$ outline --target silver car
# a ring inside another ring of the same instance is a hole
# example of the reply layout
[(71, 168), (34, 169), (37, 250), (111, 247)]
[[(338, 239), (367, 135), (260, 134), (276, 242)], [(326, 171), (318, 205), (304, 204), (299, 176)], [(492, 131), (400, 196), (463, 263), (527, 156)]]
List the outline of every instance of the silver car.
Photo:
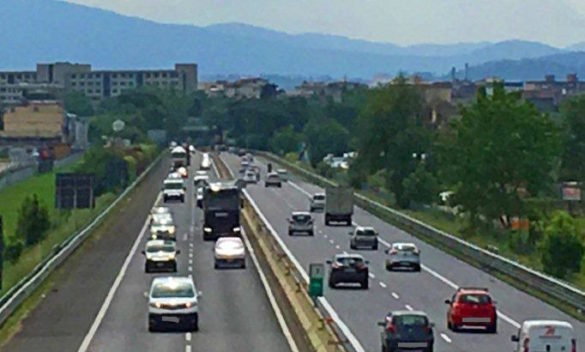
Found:
[(258, 180), (257, 177), (256, 172), (250, 169), (249, 169), (245, 171), (244, 177), (244, 181), (248, 184), (252, 183), (255, 184), (256, 184)]
[(148, 240), (142, 253), (145, 257), (145, 272), (148, 273), (155, 271), (166, 271), (177, 272), (177, 265), (176, 256), (181, 252), (176, 247), (175, 241), (161, 240)]
[(314, 228), (312, 216), (309, 212), (292, 212), (291, 218), (287, 219), (289, 223), (288, 230), (289, 237), (297, 233), (306, 233), (310, 236), (314, 236)]
[(386, 270), (393, 270), (396, 268), (408, 268), (412, 269), (417, 272), (421, 270), (420, 255), (420, 251), (415, 244), (411, 243), (394, 243), (391, 247), (384, 252), (389, 255), (388, 256), (385, 262)]
[(355, 250), (356, 249), (366, 248), (374, 250), (378, 250), (378, 234), (373, 227), (365, 227), (357, 226), (354, 231), (349, 232), (350, 238), (350, 248)]
[(151, 238), (154, 239), (161, 239), (176, 240), (176, 227), (172, 219), (173, 218), (164, 218), (152, 222), (150, 226)]
[(158, 277), (153, 280), (151, 286), (148, 299), (148, 325), (149, 331), (156, 331), (164, 325), (175, 326), (182, 324), (190, 330), (195, 331), (199, 330), (198, 307), (198, 302), (201, 292), (198, 292), (191, 277), (178, 277)]
[(325, 193), (317, 193), (312, 195), (310, 202), (310, 211), (313, 212), (316, 210), (324, 210), (325, 206)]
[(288, 180), (288, 171), (285, 169), (277, 169), (276, 171), (280, 177), (283, 182), (289, 181)]
[(246, 255), (244, 243), (240, 237), (219, 237), (215, 244), (214, 251), (215, 266), (216, 269), (223, 267), (231, 267), (246, 268)]

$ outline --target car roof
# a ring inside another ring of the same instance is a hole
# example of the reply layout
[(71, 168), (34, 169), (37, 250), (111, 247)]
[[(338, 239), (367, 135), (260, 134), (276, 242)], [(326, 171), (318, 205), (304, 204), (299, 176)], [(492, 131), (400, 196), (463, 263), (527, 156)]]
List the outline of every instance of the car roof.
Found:
[(568, 328), (572, 330), (573, 326), (569, 323), (564, 321), (552, 320), (528, 320), (523, 322), (523, 327), (525, 327), (529, 329), (533, 327), (536, 327), (550, 325)]
[(266, 175), (271, 176), (278, 176), (278, 173), (273, 171), (271, 172), (270, 172)]
[(489, 294), (489, 290), (488, 288), (478, 287), (460, 287), (457, 289), (457, 293), (472, 294)]
[(397, 247), (400, 246), (400, 247), (405, 246), (417, 247), (414, 243), (408, 242), (394, 242), (396, 243), (392, 243), (392, 247), (397, 246)]
[(426, 313), (422, 311), (418, 311), (412, 310), (414, 311), (406, 310), (400, 310), (396, 311), (392, 311), (388, 313), (388, 316), (397, 316), (414, 315), (423, 316), (427, 318), (428, 320), (428, 317)]
[(335, 254), (335, 258), (347, 258), (364, 259), (362, 255), (354, 253), (350, 253), (344, 254), (346, 253)]
[(325, 196), (325, 193), (323, 192), (316, 192), (318, 193), (314, 193), (313, 196), (318, 196), (316, 195), (321, 196)]
[(153, 219), (156, 224), (166, 225), (169, 224), (174, 224), (174, 219), (171, 217), (163, 217), (159, 218)]
[(310, 216), (311, 214), (310, 212), (304, 211), (293, 211), (292, 214), (293, 216), (297, 215), (308, 216), (306, 215)]
[(356, 227), (356, 230), (366, 231), (369, 230), (376, 232), (375, 231), (374, 227), (370, 226), (360, 226)]
[(175, 242), (173, 241), (168, 240), (152, 239), (153, 240), (148, 240), (146, 243), (146, 247), (153, 246), (171, 245), (176, 246)]
[(183, 183), (183, 182), (182, 178), (168, 178), (164, 180), (164, 183)]
[(238, 237), (232, 236), (228, 237), (219, 237), (216, 242), (216, 246), (218, 243), (225, 242), (238, 242), (243, 243), (242, 239)]
[(277, 169), (277, 172), (287, 172), (287, 170), (283, 168), (279, 168), (281, 169)]
[(158, 277), (154, 278), (152, 282), (152, 286), (159, 285), (161, 285), (175, 282), (178, 283), (186, 283), (195, 286), (193, 281), (192, 278), (184, 276), (167, 276), (163, 277)]
[(152, 209), (152, 213), (157, 214), (170, 214), (171, 212), (169, 207), (162, 207), (158, 206), (160, 207), (153, 207)]

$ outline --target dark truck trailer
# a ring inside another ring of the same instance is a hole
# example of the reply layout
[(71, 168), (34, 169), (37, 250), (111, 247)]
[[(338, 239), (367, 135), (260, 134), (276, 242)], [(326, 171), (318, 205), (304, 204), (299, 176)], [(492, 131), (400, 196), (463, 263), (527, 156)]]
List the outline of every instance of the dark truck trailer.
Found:
[(232, 183), (213, 183), (204, 188), (203, 202), (203, 211), (204, 215), (203, 228), (203, 240), (216, 240), (220, 237), (235, 236), (239, 237), (241, 235), (240, 216), (240, 206), (241, 202), (240, 193), (240, 189)]

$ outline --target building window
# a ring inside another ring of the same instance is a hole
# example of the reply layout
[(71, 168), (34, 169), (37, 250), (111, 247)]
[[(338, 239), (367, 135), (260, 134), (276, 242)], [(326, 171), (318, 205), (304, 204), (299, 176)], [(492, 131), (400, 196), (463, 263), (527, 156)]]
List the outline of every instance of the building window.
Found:
[(117, 94), (118, 92), (118, 90), (117, 89), (113, 89), (112, 92), (113, 94)]
[(87, 84), (89, 86), (93, 86), (93, 81), (88, 81)]
[(167, 77), (167, 73), (162, 73), (161, 76), (162, 78), (166, 78)]
[(79, 86), (85, 86), (85, 82), (81, 81), (79, 82)]
[(161, 84), (166, 86), (167, 84), (168, 86), (168, 81), (162, 81)]
[(117, 74), (115, 73), (113, 73), (112, 76), (112, 78), (117, 78)]
[(121, 83), (120, 81), (120, 86), (125, 86), (126, 84), (123, 80)]
[(92, 89), (88, 89), (87, 92), (88, 94), (92, 94), (93, 92), (93, 90)]
[(76, 82), (71, 82), (71, 86), (75, 87), (77, 85)]
[(101, 94), (101, 89), (96, 89), (95, 92), (97, 94)]
[(71, 78), (74, 79), (76, 78), (76, 74), (71, 74)]
[(153, 73), (154, 78), (158, 78), (159, 77), (159, 73), (158, 72), (154, 72), (156, 73)]
[(79, 78), (85, 78), (85, 74), (81, 74), (80, 73)]

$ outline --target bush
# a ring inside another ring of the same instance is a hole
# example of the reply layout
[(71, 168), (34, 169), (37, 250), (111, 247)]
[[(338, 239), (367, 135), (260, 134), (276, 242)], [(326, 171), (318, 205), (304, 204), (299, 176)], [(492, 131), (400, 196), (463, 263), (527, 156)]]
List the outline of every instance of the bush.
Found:
[(285, 154), (284, 159), (292, 163), (297, 163), (295, 162), (299, 161), (299, 157), (298, 153), (292, 152), (290, 152)]
[(37, 196), (35, 193), (32, 198), (28, 197), (25, 198), (18, 213), (18, 217), (16, 231), (16, 236), (18, 240), (24, 239), (26, 245), (29, 246), (33, 245), (44, 239), (50, 227), (50, 222), (48, 210), (44, 205), (40, 204)]
[(566, 211), (558, 211), (553, 216), (551, 221), (545, 229), (545, 239), (542, 248), (542, 252), (541, 261), (545, 272), (560, 278), (564, 278), (569, 273), (573, 273), (580, 272), (582, 260), (585, 253), (585, 248), (578, 233), (575, 225), (575, 221)]
[(16, 240), (11, 240), (5, 248), (4, 251), (4, 255), (6, 260), (12, 264), (16, 263), (19, 258), (21, 255), (24, 248), (24, 245), (22, 241)]

